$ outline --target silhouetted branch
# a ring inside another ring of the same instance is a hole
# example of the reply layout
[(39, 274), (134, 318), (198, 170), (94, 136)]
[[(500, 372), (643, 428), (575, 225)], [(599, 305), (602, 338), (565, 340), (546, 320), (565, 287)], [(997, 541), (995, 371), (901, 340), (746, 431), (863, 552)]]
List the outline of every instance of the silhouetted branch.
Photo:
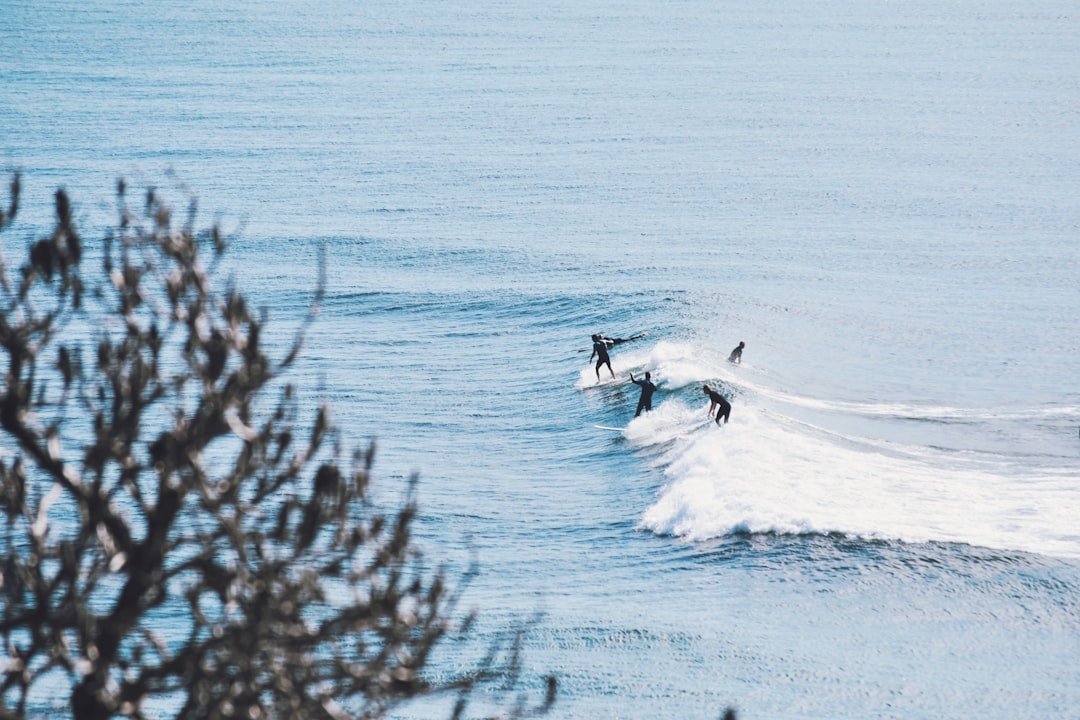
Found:
[[(156, 189), (148, 189), (141, 211), (131, 209), (124, 182), (117, 183), (119, 223), (102, 241), (100, 270), (84, 270), (83, 246), (66, 192), (56, 193), (56, 227), (48, 237), (32, 243), (15, 283), (3, 266), (0, 343), (7, 365), (0, 396), (0, 426), (6, 439), (0, 457), (0, 507), (3, 511), (0, 632), (7, 657), (0, 659), (0, 717), (23, 717), (35, 686), (66, 677), (73, 717), (88, 720), (123, 715), (142, 719), (146, 700), (173, 696), (176, 718), (276, 717), (307, 718), (376, 717), (412, 697), (456, 694), (458, 715), (479, 686), (511, 693), (520, 677), (521, 630), (495, 645), (478, 667), (435, 684), (424, 673), (440, 641), (471, 628), (472, 617), (456, 613), (468, 573), (455, 586), (425, 565), (410, 532), (418, 512), (413, 489), (391, 513), (373, 505), (369, 491), (375, 446), (354, 450), (345, 464), (326, 406), (319, 409), (307, 430), (298, 423), (297, 390), (280, 377), (298, 359), (326, 288), (326, 254), (321, 251), (315, 300), (280, 362), (274, 363), (264, 343), (265, 313), (253, 313), (239, 288), (218, 293), (202, 260), (206, 246), (218, 259), (228, 246), (219, 228), (196, 233), (196, 198), (188, 191), (188, 212), (180, 228)], [(552, 677), (544, 700), (534, 707), (517, 697), (505, 714), (517, 718), (550, 709), (557, 690)], [(0, 229), (14, 219), (21, 185), (14, 176), (9, 207), (0, 213)]]

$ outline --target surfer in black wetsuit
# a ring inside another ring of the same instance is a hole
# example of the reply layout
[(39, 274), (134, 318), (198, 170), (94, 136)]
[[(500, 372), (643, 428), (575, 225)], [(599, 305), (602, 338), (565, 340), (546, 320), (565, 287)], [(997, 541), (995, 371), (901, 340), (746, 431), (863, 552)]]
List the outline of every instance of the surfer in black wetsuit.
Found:
[(729, 362), (741, 364), (741, 358), (743, 350), (745, 346), (745, 341), (740, 341), (739, 345), (733, 349), (728, 359)]
[(608, 352), (609, 348), (628, 341), (628, 339), (616, 338), (609, 338), (600, 334), (592, 335), (593, 346), (590, 361), (593, 357), (597, 357), (596, 372), (598, 383), (601, 366), (607, 365), (613, 380), (615, 377)]
[(709, 416), (712, 417), (714, 409), (716, 412), (716, 424), (720, 426), (722, 417), (725, 424), (729, 421), (731, 406), (729, 402), (718, 392), (706, 384), (703, 387), (703, 392), (709, 397), (711, 402), (709, 410)]
[(650, 380), (651, 376), (650, 372), (646, 372), (643, 380), (639, 380), (635, 379), (631, 371), (630, 376), (631, 381), (642, 389), (636, 411), (634, 417), (638, 417), (644, 409), (646, 411), (651, 411), (652, 407), (652, 396), (656, 389), (656, 385)]
[(611, 366), (610, 358), (608, 353), (608, 349), (615, 344), (615, 341), (598, 334), (593, 334), (592, 339), (593, 343), (592, 352), (590, 356), (590, 363), (593, 357), (597, 357), (596, 370), (597, 379), (599, 383), (600, 368), (606, 364), (613, 379), (615, 376)]
[(648, 333), (641, 333), (628, 338), (611, 338), (598, 334), (593, 334), (591, 337), (593, 343), (590, 358), (590, 363), (593, 357), (597, 357), (596, 371), (598, 383), (599, 379), (600, 369), (603, 365), (607, 365), (613, 379), (616, 378), (612, 369), (608, 349), (616, 345), (640, 338), (645, 337)]

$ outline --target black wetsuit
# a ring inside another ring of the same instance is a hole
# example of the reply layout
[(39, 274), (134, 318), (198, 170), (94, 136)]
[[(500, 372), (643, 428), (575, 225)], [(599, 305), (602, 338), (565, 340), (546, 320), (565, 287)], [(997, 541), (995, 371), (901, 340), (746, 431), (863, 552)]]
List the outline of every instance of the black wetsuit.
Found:
[(740, 344), (733, 350), (729, 356), (728, 361), (733, 363), (737, 363), (741, 364), (741, 357), (743, 349), (743, 345)]
[(613, 374), (611, 366), (610, 358), (608, 353), (609, 339), (602, 338), (593, 342), (593, 353), (597, 358), (597, 362), (595, 367), (598, 378), (600, 369), (605, 363)]
[(637, 380), (632, 378), (632, 382), (641, 387), (641, 393), (635, 414), (635, 418), (639, 416), (643, 410), (647, 411), (651, 411), (652, 407), (652, 396), (656, 389), (656, 385), (647, 379)]
[(711, 401), (717, 404), (716, 422), (719, 426), (722, 417), (725, 423), (729, 421), (731, 405), (721, 394), (714, 390), (710, 390), (707, 394)]
[(598, 379), (600, 369), (605, 363), (608, 367), (610, 372), (614, 375), (609, 355), (607, 350), (611, 347), (628, 341), (628, 339), (616, 338), (609, 338), (605, 336), (600, 336), (593, 343), (593, 355), (597, 356), (597, 362), (595, 367)]

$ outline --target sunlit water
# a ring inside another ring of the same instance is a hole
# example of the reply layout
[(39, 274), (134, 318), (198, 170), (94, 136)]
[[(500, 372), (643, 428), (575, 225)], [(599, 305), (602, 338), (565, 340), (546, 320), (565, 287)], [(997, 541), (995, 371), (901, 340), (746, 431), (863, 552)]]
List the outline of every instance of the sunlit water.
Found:
[[(199, 195), (204, 218), (241, 230), (231, 256), (236, 279), (272, 310), (283, 343), (310, 304), (320, 246), (329, 250), (329, 293), (296, 380), (334, 404), (337, 422), (359, 443), (376, 436), (381, 486), (391, 498), (413, 471), (421, 473), (422, 535), (432, 564), (483, 565), (467, 596), (489, 633), (542, 612), (527, 649), (527, 683), (551, 671), (562, 681), (556, 716), (602, 718), (716, 718), (730, 704), (745, 718), (1074, 718), (1080, 707), (1080, 337), (1075, 316), (1080, 305), (1080, 18), (1070, 2), (567, 3), (275, 2), (244, 5), (0, 1), (0, 162), (25, 171), (21, 221), (5, 236), (5, 255), (47, 224), (50, 192), (63, 183), (74, 194), (85, 229), (110, 221), (115, 177), (163, 186), (183, 204), (167, 167)], [(612, 350), (617, 382), (588, 366), (590, 333), (649, 336)], [(652, 413), (632, 421), (637, 394), (627, 375), (650, 370), (660, 386)], [(718, 386), (734, 403), (730, 424), (709, 423), (702, 383)], [(725, 360), (740, 339), (748, 343), (741, 366)]]

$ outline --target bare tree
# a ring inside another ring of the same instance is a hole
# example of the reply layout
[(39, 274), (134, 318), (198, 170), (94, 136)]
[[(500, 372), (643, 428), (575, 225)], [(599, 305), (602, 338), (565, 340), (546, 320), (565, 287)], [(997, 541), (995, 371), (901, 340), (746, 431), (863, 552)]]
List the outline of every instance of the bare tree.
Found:
[[(445, 571), (427, 568), (409, 532), (417, 510), (413, 492), (387, 512), (369, 497), (373, 447), (348, 451), (323, 406), (302, 426), (300, 393), (281, 376), (297, 359), (314, 310), (278, 362), (271, 359), (262, 340), (266, 317), (251, 310), (238, 288), (218, 292), (210, 281), (228, 243), (217, 227), (197, 232), (195, 200), (180, 224), (153, 189), (132, 210), (122, 182), (118, 186), (119, 224), (99, 242), (84, 249), (66, 192), (56, 191), (56, 226), (51, 235), (30, 244), (26, 259), (16, 270), (0, 255), (0, 341), (6, 366), (0, 394), (0, 504), (5, 520), (0, 535), (0, 637), (0, 712), (4, 718), (33, 714), (35, 698), (66, 689), (74, 718), (144, 717), (149, 702), (180, 718), (377, 718), (409, 699), (446, 694), (448, 712), (461, 716), (475, 688), (491, 689), (507, 717), (543, 712), (555, 701), (555, 679), (548, 677), (546, 698), (530, 705), (518, 690), (520, 628), (508, 630), (469, 671), (433, 682), (424, 673), (436, 645), (469, 633), (473, 617), (457, 608), (468, 573), (448, 584)], [(15, 218), (21, 186), (14, 175), (8, 208), (0, 208), (0, 230)], [(100, 259), (100, 269), (83, 270), (91, 254)]]

